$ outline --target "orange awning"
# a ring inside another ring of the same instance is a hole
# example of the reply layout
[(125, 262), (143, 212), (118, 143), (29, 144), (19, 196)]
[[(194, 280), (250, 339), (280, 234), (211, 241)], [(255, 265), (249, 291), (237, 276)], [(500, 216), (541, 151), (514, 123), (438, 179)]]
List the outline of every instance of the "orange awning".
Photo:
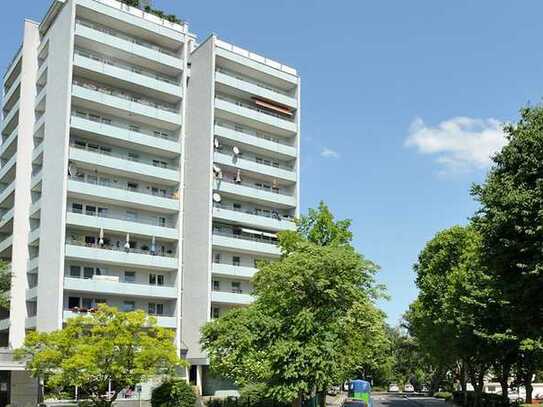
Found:
[(264, 100), (256, 98), (254, 98), (256, 104), (259, 106), (278, 112), (287, 115), (292, 116), (293, 114), (291, 109), (287, 107), (281, 106), (271, 102)]

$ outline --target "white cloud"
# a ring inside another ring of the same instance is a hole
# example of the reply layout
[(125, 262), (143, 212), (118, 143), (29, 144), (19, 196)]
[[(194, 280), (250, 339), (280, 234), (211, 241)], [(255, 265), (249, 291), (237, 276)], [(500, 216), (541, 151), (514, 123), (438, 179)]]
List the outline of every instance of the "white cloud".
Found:
[(410, 126), (409, 135), (406, 140), (405, 145), (409, 147), (415, 147), (422, 154), (437, 156), (436, 161), (443, 166), (443, 172), (467, 171), (486, 168), (490, 163), (490, 157), (503, 147), (506, 142), (505, 135), (502, 129), (503, 123), (495, 119), (481, 119), (465, 117), (456, 117), (441, 122), (435, 127), (427, 126), (421, 118), (415, 119)]
[(335, 159), (340, 157), (340, 154), (336, 151), (325, 147), (321, 150), (320, 155), (321, 157), (328, 158), (333, 158)]

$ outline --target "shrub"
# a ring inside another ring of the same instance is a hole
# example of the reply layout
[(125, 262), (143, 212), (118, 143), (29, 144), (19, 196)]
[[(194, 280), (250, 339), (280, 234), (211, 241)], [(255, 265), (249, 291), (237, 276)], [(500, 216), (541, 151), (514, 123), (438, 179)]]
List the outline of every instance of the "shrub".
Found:
[(196, 400), (196, 396), (192, 388), (186, 381), (178, 379), (171, 379), (173, 380), (168, 380), (153, 390), (151, 402), (152, 407), (194, 407)]
[[(478, 407), (509, 407), (513, 404), (508, 400), (504, 400), (500, 394), (483, 393), (480, 395)], [(476, 394), (472, 391), (467, 391), (467, 401), (463, 392), (453, 392), (453, 399), (456, 404), (465, 407), (474, 407), (476, 403)]]
[(443, 399), (447, 401), (452, 399), (453, 396), (452, 393), (448, 392), (438, 392), (434, 394), (435, 399), (436, 398)]

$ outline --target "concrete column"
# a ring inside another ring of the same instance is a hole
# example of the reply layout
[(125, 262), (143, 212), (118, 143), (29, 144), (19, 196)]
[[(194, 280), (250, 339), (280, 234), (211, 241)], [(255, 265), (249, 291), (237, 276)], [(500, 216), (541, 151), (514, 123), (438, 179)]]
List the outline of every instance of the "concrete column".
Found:
[(38, 394), (39, 388), (38, 381), (30, 376), (26, 371), (11, 371), (11, 381), (10, 390), (11, 406), (16, 407), (35, 407), (38, 400)]
[(19, 122), (18, 129), (16, 161), (16, 169), (13, 230), (12, 259), (11, 264), (12, 275), (11, 290), (9, 341), (11, 347), (17, 348), (23, 344), (25, 335), (25, 322), (27, 315), (26, 299), (27, 279), (27, 266), (29, 258), (28, 237), (30, 231), (29, 210), (31, 203), (31, 189), (33, 138), (35, 118), (35, 109), (36, 87), (38, 65), (37, 50), (39, 43), (39, 32), (37, 24), (29, 21), (25, 21), (22, 54)]

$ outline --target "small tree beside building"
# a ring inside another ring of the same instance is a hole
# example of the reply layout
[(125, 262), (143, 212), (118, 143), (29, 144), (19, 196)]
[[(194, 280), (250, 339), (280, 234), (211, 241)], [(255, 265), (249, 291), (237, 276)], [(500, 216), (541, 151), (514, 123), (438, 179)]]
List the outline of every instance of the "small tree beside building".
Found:
[(48, 333), (44, 332), (30, 332), (27, 336), (23, 347), (16, 351), (16, 357), (27, 361), (26, 367), (32, 376), (43, 380), (49, 389), (58, 392), (75, 387), (96, 406), (110, 407), (124, 389), (129, 389), (154, 377), (162, 375), (169, 376), (174, 374), (177, 368), (185, 366), (185, 362), (178, 358), (173, 332), (157, 326), (154, 318), (145, 315), (143, 311), (121, 312), (114, 308), (101, 305), (96, 312), (69, 319), (63, 329)]

